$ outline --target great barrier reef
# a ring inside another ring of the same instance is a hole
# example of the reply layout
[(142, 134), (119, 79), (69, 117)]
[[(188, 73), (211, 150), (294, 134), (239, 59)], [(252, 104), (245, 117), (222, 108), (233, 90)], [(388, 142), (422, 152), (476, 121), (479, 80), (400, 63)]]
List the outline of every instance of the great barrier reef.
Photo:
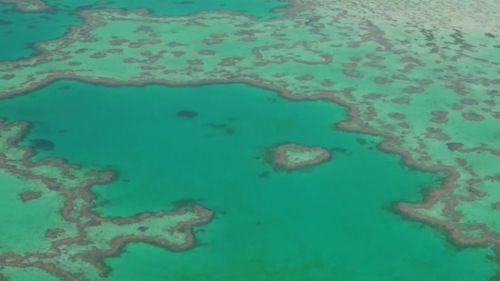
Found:
[(500, 2), (496, 0), (470, 1), (444, 0), (234, 0), (110, 0), (0, 0), (0, 281), (456, 281), (500, 281)]

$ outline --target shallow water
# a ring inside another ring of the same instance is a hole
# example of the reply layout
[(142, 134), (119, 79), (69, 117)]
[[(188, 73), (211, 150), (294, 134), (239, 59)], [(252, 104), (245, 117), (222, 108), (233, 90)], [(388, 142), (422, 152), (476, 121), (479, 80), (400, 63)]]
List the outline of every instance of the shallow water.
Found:
[[(121, 255), (106, 261), (114, 270), (109, 280), (357, 280), (431, 280), (488, 280), (496, 268), (488, 249), (458, 249), (447, 242), (443, 234), (417, 222), (406, 220), (391, 211), (392, 205), (399, 200), (420, 201), (422, 188), (438, 185), (441, 177), (401, 166), (399, 157), (380, 152), (374, 147), (379, 140), (373, 137), (337, 130), (331, 125), (346, 118), (345, 110), (333, 104), (324, 102), (293, 102), (279, 97), (272, 92), (239, 84), (180, 88), (161, 86), (129, 87), (109, 87), (86, 84), (74, 81), (61, 81), (30, 94), (0, 102), (0, 113), (10, 121), (26, 120), (32, 123), (32, 129), (23, 144), (30, 145), (32, 140), (52, 141), (52, 150), (39, 150), (38, 158), (61, 156), (74, 163), (99, 167), (111, 167), (121, 174), (114, 183), (93, 188), (99, 201), (95, 212), (110, 216), (123, 216), (145, 211), (165, 210), (194, 200), (216, 211), (216, 217), (210, 224), (197, 228), (198, 246), (185, 252), (175, 253), (141, 243), (129, 245)], [(323, 146), (332, 150), (333, 158), (323, 165), (288, 173), (274, 169), (265, 162), (266, 149), (284, 142)], [(192, 111), (191, 118), (178, 117), (178, 112)]]
[[(176, 88), (156, 85), (141, 87), (108, 87), (63, 80), (21, 97), (0, 101), (0, 118), (7, 117), (9, 121), (24, 120), (32, 122), (32, 129), (22, 144), (38, 149), (37, 159), (55, 156), (90, 167), (112, 168), (121, 175), (116, 181), (93, 189), (97, 196), (95, 212), (108, 216), (125, 216), (147, 211), (166, 210), (199, 202), (216, 212), (216, 218), (209, 224), (195, 229), (198, 242), (195, 248), (182, 252), (173, 252), (142, 243), (129, 244), (120, 255), (105, 261), (114, 270), (108, 280), (257, 280), (385, 280), (393, 281), (448, 280), (488, 280), (497, 268), (490, 249), (478, 248), (458, 249), (446, 240), (444, 234), (429, 226), (400, 217), (390, 209), (398, 201), (421, 201), (423, 189), (440, 184), (441, 176), (417, 171), (401, 165), (399, 157), (380, 152), (375, 148), (379, 138), (337, 130), (332, 125), (346, 118), (346, 110), (329, 102), (293, 102), (279, 97), (272, 92), (239, 84)], [(0, 4), (0, 36), (0, 60), (14, 60), (36, 54), (33, 43), (58, 38), (82, 22), (77, 13), (82, 8), (148, 9), (154, 15), (180, 16), (207, 11), (232, 12), (265, 19), (281, 16), (277, 10), (284, 2), (263, 0), (166, 1), (162, 0), (98, 2), (94, 0), (73, 1), (46, 0), (52, 9), (44, 12), (27, 14), (12, 10), (10, 5)], [(52, 214), (57, 226), (56, 197), (37, 202), (36, 212), (26, 209), (16, 196), (9, 197), (9, 204), (0, 205), (0, 221), (14, 226), (17, 219), (26, 222), (3, 232), (3, 245), (15, 245), (17, 241), (43, 235), (45, 227), (29, 228)], [(277, 171), (264, 160), (269, 147), (285, 142), (322, 146), (332, 150), (333, 158), (322, 165), (294, 172)], [(39, 270), (0, 268), (0, 272), (10, 277), (9, 281), (58, 280)], [(27, 188), (22, 181), (0, 173), (0, 185), (10, 185), (4, 193), (15, 194), (12, 189)], [(32, 240), (18, 247), (46, 246), (44, 241)], [(367, 80), (362, 80), (361, 87), (373, 87)]]
[(46, 2), (51, 8), (45, 11), (34, 13), (25, 13), (13, 10), (11, 5), (0, 3), (0, 34), (2, 41), (0, 48), (0, 60), (15, 60), (33, 55), (37, 52), (34, 44), (43, 41), (56, 39), (62, 36), (73, 27), (79, 25), (82, 21), (78, 13), (81, 9), (110, 9), (146, 9), (154, 15), (171, 16), (183, 16), (208, 11), (217, 11), (235, 13), (241, 13), (253, 17), (267, 19), (279, 16), (278, 9), (287, 5), (279, 0), (247, 0), (229, 1), (223, 0), (201, 1), (169, 1), (157, 0), (135, 1), (130, 0), (122, 1), (73, 0), (67, 1), (52, 0)]

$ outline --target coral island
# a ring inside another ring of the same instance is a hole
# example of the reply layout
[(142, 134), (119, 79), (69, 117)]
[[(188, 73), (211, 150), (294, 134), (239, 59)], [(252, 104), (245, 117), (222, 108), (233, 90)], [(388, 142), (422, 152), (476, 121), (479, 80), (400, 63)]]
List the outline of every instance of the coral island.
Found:
[(284, 144), (276, 147), (272, 150), (271, 163), (276, 167), (288, 170), (294, 170), (303, 168), (315, 165), (320, 164), (328, 160), (331, 156), (329, 151), (321, 147), (311, 147), (295, 144)]

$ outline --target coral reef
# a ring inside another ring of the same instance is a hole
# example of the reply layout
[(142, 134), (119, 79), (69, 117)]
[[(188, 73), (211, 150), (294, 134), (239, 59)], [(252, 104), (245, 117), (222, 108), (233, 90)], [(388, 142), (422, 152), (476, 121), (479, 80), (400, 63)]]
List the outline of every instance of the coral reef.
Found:
[[(336, 125), (345, 129), (379, 135), (385, 139), (378, 147), (402, 155), (404, 163), (423, 170), (446, 173), (448, 177), (441, 188), (429, 193), (425, 203), (399, 203), (397, 209), (408, 216), (431, 223), (447, 230), (455, 242), (463, 245), (500, 244), (499, 208), (500, 188), (499, 157), (500, 112), (498, 106), (500, 99), (500, 73), (498, 5), (493, 1), (467, 1), (457, 4), (452, 1), (421, 1), (409, 3), (400, 1), (356, 1), (328, 2), (316, 1), (294, 1), (281, 18), (262, 21), (240, 15), (212, 12), (183, 17), (156, 17), (142, 11), (108, 10), (89, 10), (80, 12), (85, 22), (60, 39), (39, 44), (40, 55), (13, 62), (0, 63), (0, 98), (23, 94), (58, 79), (75, 79), (112, 85), (159, 83), (174, 85), (241, 82), (271, 89), (290, 99), (299, 100), (317, 99), (339, 103), (349, 109), (349, 120)], [(67, 180), (62, 174), (57, 181)]]
[[(102, 217), (92, 212), (94, 198), (89, 189), (92, 185), (110, 182), (114, 177), (112, 172), (91, 170), (69, 164), (59, 159), (46, 159), (35, 162), (31, 160), (33, 153), (31, 149), (18, 147), (18, 143), (29, 126), (25, 123), (6, 123), (2, 121), (0, 125), (0, 181), (4, 187), (2, 195), (9, 204), (0, 207), (2, 221), (8, 223), (12, 217), (16, 220), (19, 213), (32, 213), (22, 217), (24, 223), (15, 223), (0, 234), (3, 249), (0, 250), (0, 267), (38, 268), (54, 274), (67, 280), (104, 280), (109, 270), (102, 261), (105, 257), (117, 255), (126, 244), (133, 241), (149, 243), (172, 250), (184, 250), (193, 246), (195, 242), (192, 231), (193, 226), (207, 223), (213, 216), (213, 212), (197, 204), (167, 212), (148, 212), (125, 218), (110, 218)], [(37, 209), (41, 217), (32, 214), (33, 207)], [(19, 239), (26, 239), (27, 243), (18, 244)]]
[(276, 167), (288, 170), (294, 170), (303, 168), (315, 165), (320, 164), (328, 160), (331, 156), (330, 152), (324, 148), (318, 147), (311, 147), (295, 144), (284, 144), (280, 145), (273, 149), (271, 159), (271, 163)]
[(47, 4), (44, 1), (40, 0), (0, 0), (1, 3), (13, 4), (15, 5), (15, 9), (22, 12), (37, 12), (45, 10), (49, 8)]

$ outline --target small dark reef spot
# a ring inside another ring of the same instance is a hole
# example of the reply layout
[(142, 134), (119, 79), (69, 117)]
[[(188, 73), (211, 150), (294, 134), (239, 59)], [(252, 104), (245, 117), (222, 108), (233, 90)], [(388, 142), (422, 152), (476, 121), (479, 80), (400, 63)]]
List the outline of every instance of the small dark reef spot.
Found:
[(197, 117), (198, 113), (197, 113), (193, 111), (185, 110), (181, 110), (177, 112), (177, 117), (180, 118), (186, 118), (188, 119)]
[(270, 174), (270, 172), (268, 171), (264, 171), (262, 172), (258, 175), (260, 179), (261, 178), (267, 178)]
[(34, 200), (39, 199), (42, 195), (42, 193), (38, 191), (25, 191), (27, 192), (20, 193), (19, 196), (22, 202), (25, 202)]
[(450, 151), (455, 151), (460, 150), (463, 146), (463, 144), (462, 143), (450, 142), (451, 143), (447, 143), (447, 146)]
[(54, 143), (51, 142), (51, 141), (43, 139), (32, 139), (31, 141), (30, 139), (31, 146), (35, 149), (40, 150), (49, 151), (54, 149)]
[(140, 226), (137, 228), (140, 232), (144, 232), (148, 230), (149, 228), (146, 226)]
[(362, 145), (363, 145), (367, 144), (367, 140), (362, 138), (356, 138), (356, 142)]

